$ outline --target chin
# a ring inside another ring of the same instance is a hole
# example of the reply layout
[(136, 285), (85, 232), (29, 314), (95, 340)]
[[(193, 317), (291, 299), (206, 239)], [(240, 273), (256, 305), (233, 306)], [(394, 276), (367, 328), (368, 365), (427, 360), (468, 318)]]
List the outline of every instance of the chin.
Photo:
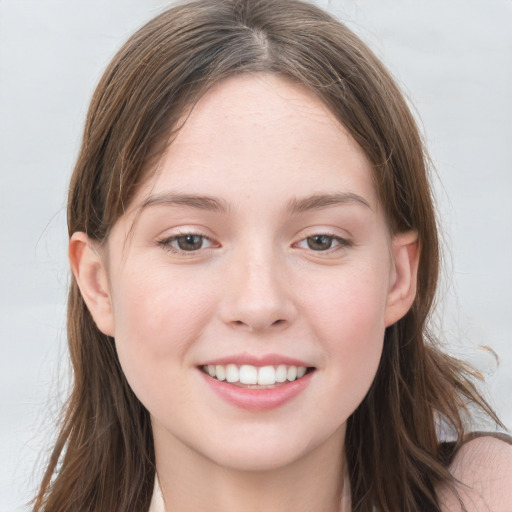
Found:
[(276, 471), (292, 464), (303, 457), (296, 454), (286, 453), (276, 453), (276, 451), (258, 450), (249, 450), (245, 452), (233, 454), (223, 453), (211, 461), (217, 465), (232, 470), (242, 472), (265, 472)]
[(241, 436), (239, 442), (220, 442), (215, 445), (224, 448), (220, 450), (210, 451), (208, 458), (217, 465), (237, 471), (256, 472), (275, 471), (297, 463), (306, 458), (310, 452), (314, 450), (317, 444), (322, 444), (322, 442), (305, 442), (304, 436), (298, 436), (294, 440), (289, 434), (285, 435), (281, 431), (279, 435), (273, 437), (269, 434), (261, 435), (256, 434)]

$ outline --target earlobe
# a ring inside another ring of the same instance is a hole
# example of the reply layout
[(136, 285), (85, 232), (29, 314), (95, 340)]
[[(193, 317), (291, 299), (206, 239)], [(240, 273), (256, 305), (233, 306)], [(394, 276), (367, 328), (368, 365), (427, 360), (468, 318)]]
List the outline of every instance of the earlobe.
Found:
[(417, 280), (417, 276), (420, 252), (417, 233), (414, 231), (396, 234), (392, 240), (393, 269), (391, 277), (387, 303), (386, 308), (385, 322), (386, 328), (396, 322), (406, 314), (412, 305), (416, 296)]
[(81, 232), (75, 232), (70, 239), (68, 250), (68, 254), (71, 268), (85, 302), (96, 324), (100, 331), (109, 336), (114, 336), (114, 318), (109, 289), (107, 272), (105, 266), (98, 249), (85, 233)]

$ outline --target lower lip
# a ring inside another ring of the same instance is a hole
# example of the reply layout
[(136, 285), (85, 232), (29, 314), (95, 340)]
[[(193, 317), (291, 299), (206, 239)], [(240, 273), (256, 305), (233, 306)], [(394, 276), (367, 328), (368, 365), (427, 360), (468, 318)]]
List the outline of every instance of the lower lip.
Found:
[(285, 404), (290, 401), (304, 390), (310, 382), (314, 371), (308, 373), (301, 378), (294, 381), (283, 383), (274, 388), (266, 389), (257, 389), (240, 387), (226, 382), (216, 380), (200, 370), (202, 376), (208, 386), (224, 400), (239, 408), (251, 411), (257, 412), (269, 410), (277, 408)]

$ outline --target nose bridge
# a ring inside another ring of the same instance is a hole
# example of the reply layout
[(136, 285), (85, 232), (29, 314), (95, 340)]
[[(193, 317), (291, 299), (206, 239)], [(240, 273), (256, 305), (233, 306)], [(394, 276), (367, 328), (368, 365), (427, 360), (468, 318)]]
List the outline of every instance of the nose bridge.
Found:
[(233, 326), (244, 327), (254, 331), (262, 330), (272, 326), (284, 325), (292, 320), (294, 311), (293, 302), (284, 284), (285, 266), (279, 254), (272, 247), (260, 245), (237, 251), (232, 260), (225, 292), (224, 311), (224, 321)]

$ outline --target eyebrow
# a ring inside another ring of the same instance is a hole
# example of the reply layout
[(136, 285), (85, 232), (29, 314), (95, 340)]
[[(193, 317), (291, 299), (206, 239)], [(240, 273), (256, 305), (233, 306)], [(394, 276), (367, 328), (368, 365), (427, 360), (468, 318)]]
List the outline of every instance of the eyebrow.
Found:
[(182, 206), (198, 209), (223, 213), (230, 211), (231, 209), (227, 202), (223, 200), (209, 196), (202, 196), (184, 194), (168, 193), (149, 196), (140, 206), (140, 210), (143, 210), (149, 207), (157, 205)]
[[(234, 212), (234, 208), (227, 202), (222, 199), (204, 195), (194, 195), (174, 193), (166, 193), (153, 195), (147, 198), (140, 206), (141, 211), (149, 207), (158, 205), (181, 206), (197, 209), (222, 213)], [(313, 210), (317, 210), (334, 206), (350, 204), (360, 204), (370, 209), (372, 209), (369, 203), (362, 197), (354, 193), (344, 192), (345, 193), (321, 194), (316, 194), (302, 198), (294, 198), (289, 201), (286, 210), (292, 213), (302, 213)]]
[(302, 198), (295, 198), (289, 201), (287, 209), (291, 212), (296, 213), (301, 213), (313, 210), (317, 210), (334, 206), (352, 204), (360, 204), (370, 209), (372, 209), (369, 203), (362, 197), (354, 193), (344, 192), (345, 193), (323, 194), (316, 194)]

